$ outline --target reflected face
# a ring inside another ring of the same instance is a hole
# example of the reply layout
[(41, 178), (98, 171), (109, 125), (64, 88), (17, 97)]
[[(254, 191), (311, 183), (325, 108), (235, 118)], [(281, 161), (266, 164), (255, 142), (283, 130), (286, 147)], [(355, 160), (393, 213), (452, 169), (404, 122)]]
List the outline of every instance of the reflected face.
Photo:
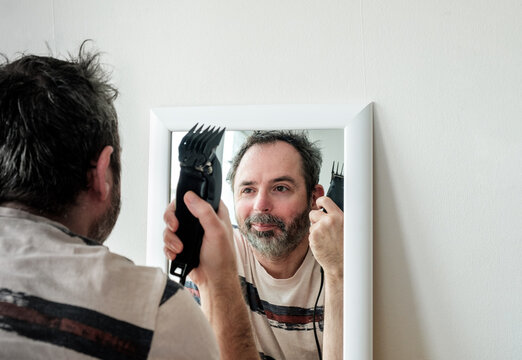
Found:
[(271, 144), (260, 144), (252, 146), (244, 155), (237, 169), (234, 185), (234, 197), (236, 217), (241, 232), (258, 252), (270, 258), (276, 258), (284, 256), (296, 248), (299, 243), (308, 235), (309, 223), (308, 215), (310, 210), (311, 203), (308, 198), (305, 182), (302, 172), (301, 158), (298, 152), (288, 143), (279, 141)]

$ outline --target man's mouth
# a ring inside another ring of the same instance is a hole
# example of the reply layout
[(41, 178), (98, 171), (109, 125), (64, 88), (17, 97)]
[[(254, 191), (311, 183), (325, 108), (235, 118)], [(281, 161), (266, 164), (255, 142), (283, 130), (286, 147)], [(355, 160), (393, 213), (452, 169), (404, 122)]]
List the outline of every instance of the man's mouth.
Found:
[(286, 227), (283, 221), (277, 217), (273, 215), (267, 214), (256, 214), (251, 216), (246, 219), (244, 224), (247, 231), (254, 231), (260, 233), (264, 233), (265, 235), (272, 234), (273, 237), (274, 231), (285, 231)]
[(258, 223), (252, 223), (251, 226), (251, 228), (259, 232), (272, 231), (280, 228), (276, 224)]

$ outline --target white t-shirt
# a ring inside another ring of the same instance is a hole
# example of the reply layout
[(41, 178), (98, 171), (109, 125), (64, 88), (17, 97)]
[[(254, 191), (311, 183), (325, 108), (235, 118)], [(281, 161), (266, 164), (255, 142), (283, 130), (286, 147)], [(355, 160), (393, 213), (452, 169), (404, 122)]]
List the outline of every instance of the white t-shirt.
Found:
[[(321, 283), (320, 266), (315, 259), (310, 249), (300, 267), (292, 278), (284, 279), (276, 279), (269, 275), (259, 262), (255, 259), (250, 246), (236, 228), (234, 234), (239, 275), (250, 317), (253, 328), (256, 345), (262, 359), (318, 359), (318, 352), (314, 332), (314, 307)], [(315, 328), (319, 342), (322, 350), (324, 300), (324, 286), (317, 305)], [(188, 280), (185, 286), (191, 291), (198, 302), (199, 293), (196, 286)]]
[(22, 211), (0, 207), (0, 359), (90, 359), (95, 358), (118, 359), (219, 359), (219, 352), (216, 340), (208, 322), (187, 291), (168, 279), (160, 269), (136, 266), (130, 260), (110, 252), (106, 247), (72, 233), (60, 224)]
[[(320, 287), (320, 266), (315, 259), (310, 249), (300, 267), (292, 277), (287, 279), (277, 279), (268, 274), (262, 266), (255, 258), (249, 244), (237, 230), (235, 230), (235, 240), (239, 272), (247, 298), (257, 347), (262, 355), (269, 359), (318, 359), (318, 354), (313, 327), (314, 307)], [(324, 306), (324, 289), (322, 289), (316, 313), (316, 329), (319, 342), (322, 347), (323, 314)]]

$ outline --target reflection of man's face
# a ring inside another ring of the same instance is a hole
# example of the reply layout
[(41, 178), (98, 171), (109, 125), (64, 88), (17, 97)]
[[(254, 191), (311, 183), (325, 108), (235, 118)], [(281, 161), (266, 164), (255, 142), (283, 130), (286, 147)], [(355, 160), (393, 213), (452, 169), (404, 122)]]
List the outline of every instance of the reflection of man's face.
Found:
[(279, 141), (275, 143), (254, 145), (245, 153), (238, 167), (234, 181), (234, 195), (236, 216), (238, 224), (242, 233), (256, 250), (267, 257), (276, 258), (283, 256), (295, 249), (308, 233), (310, 204), (302, 171), (301, 156), (294, 147), (285, 142)]
[(121, 205), (121, 198), (120, 183), (118, 179), (114, 185), (111, 190), (110, 198), (110, 203), (105, 213), (100, 216), (91, 226), (87, 235), (89, 238), (102, 243), (105, 241), (111, 232), (117, 220), (119, 213)]

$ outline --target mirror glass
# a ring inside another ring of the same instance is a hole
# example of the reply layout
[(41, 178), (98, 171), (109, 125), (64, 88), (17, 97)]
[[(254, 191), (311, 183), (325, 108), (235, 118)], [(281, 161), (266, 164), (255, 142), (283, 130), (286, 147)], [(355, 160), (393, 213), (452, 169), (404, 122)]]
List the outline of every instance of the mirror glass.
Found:
[[(299, 131), (305, 131), (310, 141), (316, 143), (321, 150), (323, 161), (319, 182), (327, 192), (331, 177), (332, 166), (334, 161), (342, 166), (344, 159), (344, 134), (343, 129), (296, 129)], [(233, 193), (230, 184), (225, 180), (229, 171), (232, 159), (245, 140), (252, 132), (252, 130), (225, 131), (223, 138), (216, 150), (216, 154), (220, 162), (222, 169), (222, 198), (229, 211), (230, 217), (232, 224), (236, 224), (233, 199)], [(174, 199), (179, 178), (180, 168), (178, 157), (178, 147), (187, 131), (172, 131), (171, 136), (172, 152), (171, 156), (170, 191), (170, 202)]]

